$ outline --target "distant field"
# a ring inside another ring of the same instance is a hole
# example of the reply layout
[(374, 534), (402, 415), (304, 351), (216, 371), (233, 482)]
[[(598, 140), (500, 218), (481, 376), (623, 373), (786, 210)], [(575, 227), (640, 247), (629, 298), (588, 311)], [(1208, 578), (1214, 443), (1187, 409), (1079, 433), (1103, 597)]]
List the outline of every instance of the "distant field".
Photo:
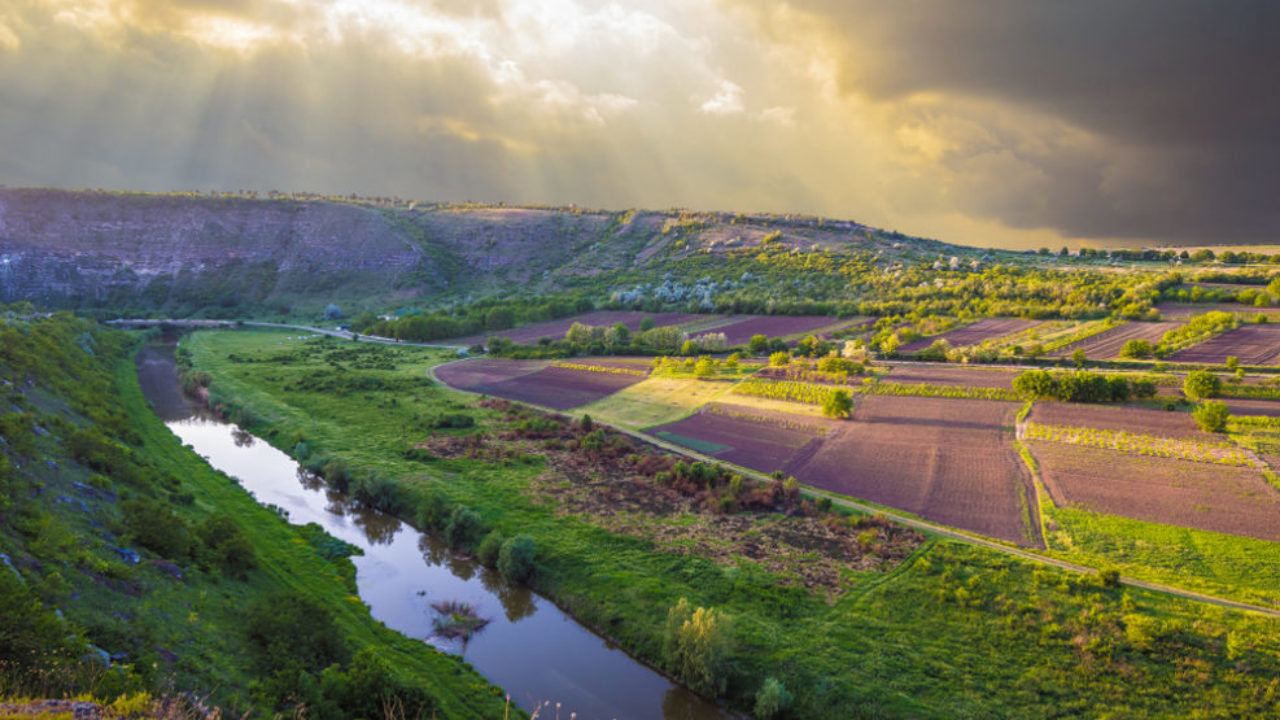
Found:
[(479, 334), (439, 341), (448, 344), (464, 345), (483, 344), (491, 337), (502, 337), (521, 344), (532, 344), (543, 338), (563, 339), (565, 334), (575, 322), (593, 326), (612, 326), (620, 322), (633, 332), (638, 330), (643, 319), (647, 317), (653, 319), (656, 326), (678, 325), (708, 319), (715, 316), (681, 313), (647, 313), (631, 311), (596, 311), (523, 326), (507, 330)]
[[(498, 360), (475, 359), (456, 362), (440, 367), (436, 372), (439, 379), (454, 387), (471, 391), (563, 410), (594, 402), (625, 388), (643, 381), (642, 377), (629, 374), (587, 371), (547, 365), (544, 361), (539, 369), (537, 361), (520, 363)], [(504, 371), (500, 363), (516, 366)]]
[(1029, 544), (1020, 489), (1025, 481), (1022, 464), (1012, 446), (1013, 432), (1009, 429), (1020, 406), (1015, 403), (912, 397), (871, 396), (861, 399), (852, 421), (825, 440), (813, 457), (794, 473), (803, 483), (905, 510), (935, 521), (1024, 545)]
[[(1212, 311), (1217, 311), (1249, 315), (1265, 314), (1269, 316), (1280, 315), (1280, 307), (1270, 306), (1261, 308), (1232, 302), (1222, 303), (1188, 303), (1166, 302), (1155, 306), (1163, 316), (1171, 320), (1185, 320), (1192, 316)], [(1247, 286), (1256, 290), (1262, 289), (1266, 286)], [(1246, 286), (1220, 286), (1244, 289)]]
[(1213, 337), (1203, 342), (1171, 355), (1170, 360), (1178, 362), (1217, 364), (1225, 363), (1227, 356), (1236, 356), (1243, 365), (1273, 365), (1280, 362), (1280, 325), (1268, 324), (1245, 325)]
[(807, 454), (817, 448), (832, 422), (766, 412), (744, 406), (721, 404), (710, 404), (697, 413), (679, 421), (652, 428), (647, 433), (706, 453), (723, 460), (765, 473), (777, 471), (792, 472), (796, 464), (807, 458)]
[(1050, 353), (1048, 357), (1067, 357), (1077, 349), (1082, 349), (1087, 358), (1095, 360), (1112, 360), (1120, 357), (1120, 352), (1126, 342), (1137, 339), (1145, 340), (1154, 345), (1159, 342), (1165, 333), (1178, 327), (1182, 323), (1170, 322), (1130, 322), (1077, 342), (1061, 347)]
[(1237, 416), (1280, 416), (1280, 400), (1254, 399), (1245, 399), (1225, 398), (1230, 414)]
[(759, 334), (771, 338), (778, 338), (811, 333), (828, 328), (842, 327), (869, 322), (864, 318), (848, 318), (843, 320), (828, 316), (750, 316), (732, 323), (717, 327), (712, 331), (725, 333), (729, 346), (744, 345), (755, 335)]
[(727, 392), (732, 386), (730, 382), (653, 376), (639, 383), (628, 386), (613, 394), (581, 407), (580, 411), (609, 422), (638, 429), (675, 421), (692, 412), (700, 406)]
[(1014, 318), (989, 318), (976, 323), (937, 335), (917, 340), (900, 347), (897, 351), (903, 354), (910, 354), (926, 349), (934, 342), (940, 339), (946, 340), (953, 347), (978, 345), (987, 340), (997, 339), (1011, 334), (1021, 332), (1039, 323), (1037, 321)]
[(1045, 484), (1055, 504), (1148, 521), (1275, 541), (1280, 539), (1280, 493), (1268, 485), (1258, 471), (1252, 469), (1137, 455), (1065, 444), (1033, 441), (1028, 444), (1040, 467)]
[(881, 379), (885, 382), (906, 384), (919, 384), (1012, 389), (1012, 381), (1019, 373), (1013, 370), (995, 369), (949, 365), (898, 365), (892, 367), (891, 371)]
[(1190, 413), (1129, 406), (1114, 406), (1072, 403), (1048, 402), (1037, 402), (1028, 417), (1029, 421), (1045, 425), (1083, 427), (1114, 431), (1123, 431), (1160, 437), (1181, 438), (1209, 442), (1221, 441), (1221, 436), (1201, 431)]

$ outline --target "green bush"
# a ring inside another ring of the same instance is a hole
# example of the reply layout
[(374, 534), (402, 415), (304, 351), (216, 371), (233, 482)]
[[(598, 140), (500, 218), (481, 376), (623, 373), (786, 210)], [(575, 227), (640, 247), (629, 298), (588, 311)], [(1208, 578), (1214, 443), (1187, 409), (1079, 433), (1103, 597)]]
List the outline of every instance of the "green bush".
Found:
[(463, 506), (459, 506), (454, 508), (448, 517), (443, 530), (444, 538), (451, 547), (461, 548), (473, 542), (481, 529), (481, 522), (479, 516), (471, 510)]
[(1206, 371), (1194, 371), (1189, 373), (1184, 381), (1183, 390), (1187, 398), (1197, 401), (1218, 396), (1222, 389), (1222, 381), (1218, 376)]
[(664, 630), (664, 648), (669, 666), (692, 690), (708, 697), (717, 697), (726, 689), (728, 677), (730, 642), (724, 621), (714, 609), (698, 607), (694, 610), (686, 598), (682, 598), (669, 611)]
[(793, 701), (793, 696), (780, 681), (773, 677), (767, 677), (757, 693), (754, 708), (754, 715), (759, 720), (771, 720), (777, 717), (787, 710)]
[(853, 402), (851, 394), (847, 390), (841, 389), (837, 389), (827, 395), (823, 402), (822, 408), (823, 414), (828, 417), (840, 419), (848, 418), (853, 408)]
[(186, 521), (176, 514), (165, 503), (143, 498), (123, 501), (120, 505), (126, 530), (133, 539), (141, 546), (171, 560), (182, 560), (190, 555), (192, 547), (192, 538)]
[(218, 513), (208, 518), (196, 528), (195, 535), (200, 540), (202, 547), (201, 555), (206, 565), (219, 567), (228, 576), (243, 579), (249, 571), (257, 566), (256, 554), (251, 543), (231, 517), (223, 513)]
[(484, 565), (488, 567), (496, 567), (501, 549), (505, 538), (499, 530), (494, 530), (485, 536), (478, 547), (476, 554), (478, 560)]
[(1228, 407), (1224, 402), (1218, 401), (1207, 401), (1193, 411), (1193, 416), (1200, 428), (1206, 432), (1225, 432), (1229, 413)]
[(535, 570), (535, 564), (536, 546), (533, 539), (527, 535), (520, 535), (503, 542), (499, 554), (497, 565), (499, 571), (509, 582), (525, 582), (532, 576)]

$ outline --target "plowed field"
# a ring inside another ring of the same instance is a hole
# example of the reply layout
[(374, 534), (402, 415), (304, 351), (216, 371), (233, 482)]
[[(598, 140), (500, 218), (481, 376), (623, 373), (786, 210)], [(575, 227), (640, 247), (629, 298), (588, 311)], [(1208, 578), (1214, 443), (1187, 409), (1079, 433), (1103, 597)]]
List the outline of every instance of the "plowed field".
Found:
[(759, 334), (771, 338), (777, 338), (810, 333), (822, 329), (835, 326), (845, 326), (870, 321), (857, 319), (849, 319), (843, 320), (828, 316), (749, 316), (737, 321), (712, 329), (707, 332), (724, 332), (730, 346), (744, 345), (755, 335)]
[(1114, 431), (1122, 431), (1159, 437), (1182, 438), (1215, 443), (1222, 441), (1222, 436), (1201, 431), (1189, 412), (1167, 411), (1140, 407), (1051, 402), (1037, 402), (1028, 417), (1029, 421), (1041, 424), (1092, 428)]
[(1109, 360), (1119, 358), (1122, 347), (1128, 340), (1139, 339), (1148, 340), (1153, 346), (1159, 342), (1165, 333), (1180, 326), (1178, 322), (1131, 322), (1059, 348), (1048, 354), (1049, 357), (1067, 357), (1077, 349), (1083, 349), (1087, 358), (1097, 360)]
[(1137, 455), (1057, 443), (1031, 442), (1030, 446), (1039, 466), (1046, 485), (1055, 503), (1140, 520), (1276, 541), (1280, 541), (1280, 494), (1268, 485), (1259, 473), (1252, 469)]
[(1018, 371), (977, 368), (970, 368), (952, 365), (900, 365), (893, 367), (890, 373), (882, 379), (886, 382), (909, 384), (923, 384), (945, 386), (982, 387), (1012, 389), (1012, 381), (1018, 375)]
[(917, 340), (900, 347), (898, 351), (904, 354), (915, 353), (928, 347), (937, 340), (944, 339), (953, 347), (978, 345), (986, 340), (995, 339), (1022, 331), (1039, 323), (1037, 321), (1014, 318), (989, 318), (970, 325), (933, 336)]
[(1280, 362), (1280, 325), (1269, 324), (1248, 324), (1213, 337), (1208, 340), (1175, 353), (1169, 359), (1175, 362), (1218, 364), (1225, 363), (1228, 356), (1236, 356), (1242, 365), (1274, 365)]
[(790, 473), (818, 447), (833, 422), (762, 411), (746, 407), (718, 403), (706, 406), (699, 412), (685, 419), (650, 429), (648, 433), (675, 443), (760, 472), (769, 473), (780, 470)]
[(551, 366), (544, 362), (475, 359), (445, 365), (437, 369), (436, 374), (440, 380), (453, 387), (512, 400), (526, 402), (560, 410), (567, 409), (594, 402), (644, 380), (643, 376), (578, 370)]
[(824, 441), (813, 457), (794, 474), (807, 484), (912, 512), (935, 521), (1025, 545), (1030, 544), (1020, 492), (1028, 482), (1020, 459), (1012, 446), (1012, 425), (1020, 406), (1016, 403), (914, 397), (869, 396), (860, 400), (852, 421)]

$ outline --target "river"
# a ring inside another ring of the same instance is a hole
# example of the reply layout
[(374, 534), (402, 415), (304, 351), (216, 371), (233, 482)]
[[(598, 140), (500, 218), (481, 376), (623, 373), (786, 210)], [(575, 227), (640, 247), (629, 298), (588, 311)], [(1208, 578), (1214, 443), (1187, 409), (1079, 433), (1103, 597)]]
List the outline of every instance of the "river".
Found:
[[(139, 381), (148, 399), (168, 428), (216, 468), (234, 477), (261, 503), (283, 508), (293, 524), (317, 523), (334, 536), (361, 548), (364, 554), (354, 557), (359, 594), (376, 618), (397, 631), (463, 657), (489, 680), (505, 689), (519, 706), (531, 711), (540, 703), (551, 703), (540, 717), (586, 720), (724, 720), (729, 714), (642, 664), (524, 586), (507, 583), (499, 574), (449, 550), (442, 542), (387, 514), (354, 507), (346, 498), (303, 471), (291, 457), (235, 426), (193, 411), (179, 387), (170, 345), (144, 347), (137, 359)], [(432, 603), (450, 600), (470, 602), (491, 622), (467, 642), (434, 636)]]

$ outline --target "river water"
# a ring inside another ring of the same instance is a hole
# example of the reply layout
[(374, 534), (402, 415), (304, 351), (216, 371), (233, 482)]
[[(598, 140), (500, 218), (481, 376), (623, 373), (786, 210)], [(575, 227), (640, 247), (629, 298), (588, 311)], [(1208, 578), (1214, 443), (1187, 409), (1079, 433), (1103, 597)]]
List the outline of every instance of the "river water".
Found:
[[(148, 346), (138, 355), (138, 376), (144, 392), (168, 428), (216, 468), (236, 478), (261, 503), (281, 507), (293, 524), (317, 523), (332, 535), (361, 548), (365, 554), (354, 557), (360, 598), (369, 605), (373, 616), (395, 630), (461, 656), (526, 710), (550, 702), (540, 718), (559, 718), (566, 720), (575, 712), (578, 720), (723, 720), (729, 715), (623, 652), (526, 587), (505, 582), (499, 574), (453, 552), (436, 539), (388, 515), (359, 508), (306, 473), (289, 456), (231, 424), (195, 413), (180, 392), (170, 346)], [(466, 643), (433, 635), (434, 602), (450, 600), (471, 602), (490, 623)]]

